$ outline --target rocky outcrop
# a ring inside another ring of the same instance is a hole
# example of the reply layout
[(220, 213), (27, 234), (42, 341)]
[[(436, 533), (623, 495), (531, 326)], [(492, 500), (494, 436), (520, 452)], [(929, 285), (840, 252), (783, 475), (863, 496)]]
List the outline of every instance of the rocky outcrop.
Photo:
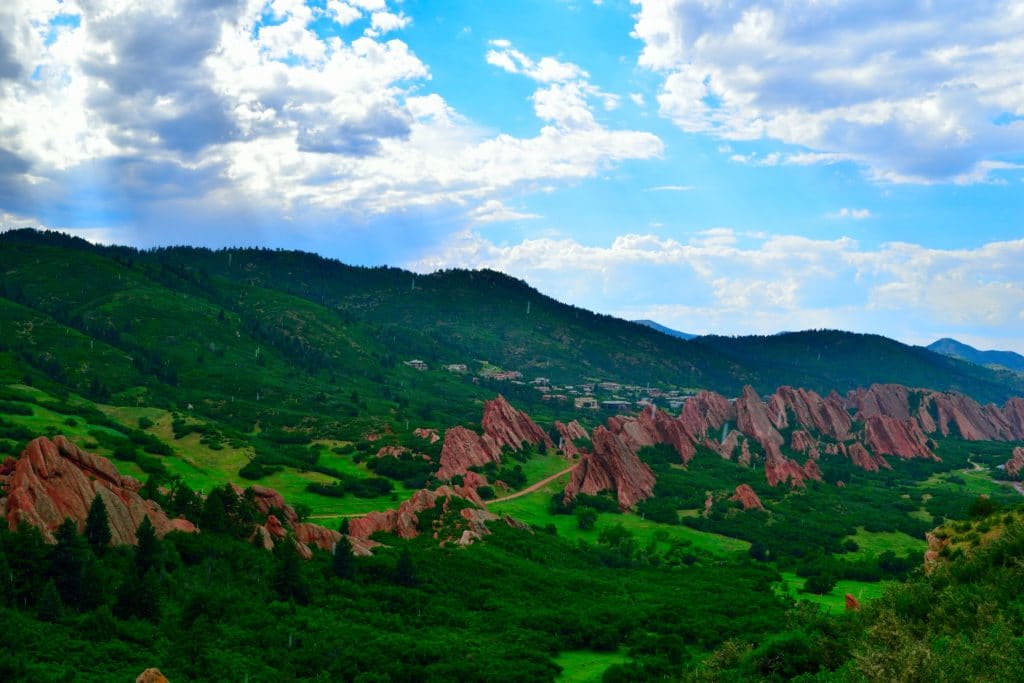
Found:
[(439, 479), (447, 479), (465, 473), (469, 467), (485, 465), (490, 462), (501, 462), (500, 454), (503, 447), (519, 450), (525, 444), (531, 446), (542, 444), (549, 449), (554, 447), (549, 436), (525, 413), (512, 407), (500, 394), (495, 400), (485, 402), (482, 422), (483, 436), (461, 426), (448, 429), (445, 433), (440, 459), (440, 468), (437, 474)]
[(608, 427), (612, 432), (620, 436), (635, 454), (642, 447), (660, 444), (670, 444), (680, 456), (681, 461), (686, 464), (694, 457), (695, 449), (692, 437), (685, 430), (682, 423), (652, 405), (635, 416), (625, 417), (621, 416), (609, 418)]
[(440, 468), (437, 474), (439, 479), (449, 479), (454, 476), (466, 473), (470, 467), (482, 466), (492, 462), (500, 462), (500, 449), (491, 438), (486, 434), (482, 436), (464, 427), (454, 427), (446, 430), (440, 458)]
[(766, 452), (772, 451), (772, 446), (776, 450), (783, 445), (784, 441), (782, 436), (776, 429), (768, 412), (768, 407), (757, 394), (753, 387), (746, 385), (742, 394), (736, 401), (737, 426), (740, 431), (753, 439), (762, 446)]
[(719, 433), (727, 422), (736, 421), (736, 412), (732, 403), (725, 397), (714, 392), (701, 391), (685, 401), (678, 419), (693, 441), (698, 441), (710, 436), (717, 440), (721, 438)]
[(29, 443), (17, 460), (7, 460), (0, 475), (0, 489), (3, 495), (3, 513), (11, 530), (24, 521), (39, 528), (46, 540), (53, 543), (53, 531), (67, 518), (74, 520), (81, 531), (94, 496), (99, 495), (105, 503), (114, 544), (135, 544), (135, 531), (144, 518), (149, 518), (159, 536), (175, 531), (196, 532), (195, 525), (184, 519), (170, 519), (158, 504), (139, 495), (140, 483), (131, 477), (122, 476), (108, 459), (85, 452), (62, 436), (57, 436), (52, 440), (42, 436)]
[(484, 508), (483, 502), (474, 489), (465, 486), (457, 487), (445, 485), (434, 490), (424, 489), (418, 491), (409, 499), (401, 503), (397, 509), (371, 512), (361, 517), (351, 519), (349, 523), (349, 535), (357, 539), (368, 539), (375, 533), (382, 532), (397, 535), (403, 538), (414, 538), (421, 532), (418, 515), (424, 511), (441, 504), (446, 512), (448, 503), (454, 498), (463, 498), (479, 508)]
[(748, 484), (742, 484), (737, 486), (734, 493), (729, 500), (739, 503), (745, 511), (753, 509), (761, 510), (765, 509), (756, 493)]
[(432, 444), (440, 440), (440, 437), (436, 429), (430, 428), (417, 428), (413, 430), (413, 435), (417, 437), (428, 441)]
[(492, 439), (499, 449), (506, 446), (514, 450), (520, 450), (524, 444), (535, 446), (542, 443), (548, 448), (554, 448), (550, 438), (525, 412), (519, 411), (512, 407), (503, 396), (499, 395), (495, 400), (485, 402), (482, 423), (484, 433)]
[(620, 508), (627, 509), (652, 495), (655, 482), (654, 474), (648, 466), (639, 459), (623, 438), (600, 426), (593, 431), (591, 438), (594, 445), (594, 452), (583, 455), (573, 473), (564, 495), (566, 500), (571, 500), (581, 493), (594, 495), (602, 491), (615, 491)]
[(168, 679), (156, 668), (148, 668), (139, 675), (136, 679), (136, 683), (169, 683)]
[(1020, 479), (1023, 471), (1024, 473), (1024, 447), (1016, 447), (1012, 452), (1012, 456), (1005, 465), (1005, 471), (1008, 476), (1013, 479)]
[[(842, 399), (836, 394), (830, 394), (827, 398), (823, 398), (815, 392), (783, 386), (776, 391), (769, 403), (769, 416), (777, 428), (801, 426), (829, 436), (838, 440), (845, 440), (850, 432), (852, 421)], [(796, 424), (790, 424), (788, 415), (792, 416)]]
[(866, 420), (865, 434), (867, 447), (877, 455), (891, 455), (906, 459), (913, 458), (938, 459), (929, 449), (928, 439), (921, 430), (917, 422), (911, 419), (901, 420), (884, 415), (873, 415)]
[(846, 449), (846, 454), (855, 465), (867, 471), (876, 472), (882, 469), (891, 469), (890, 464), (880, 455), (870, 454), (860, 442), (855, 442)]
[(578, 439), (590, 439), (586, 431), (575, 419), (567, 424), (557, 421), (553, 424), (561, 437), (559, 447), (564, 455), (569, 458), (573, 458), (580, 454), (581, 450), (574, 442)]

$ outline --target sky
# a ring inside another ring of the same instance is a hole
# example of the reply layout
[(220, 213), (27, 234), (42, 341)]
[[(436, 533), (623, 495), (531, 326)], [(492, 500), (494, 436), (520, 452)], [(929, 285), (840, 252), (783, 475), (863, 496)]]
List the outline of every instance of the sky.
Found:
[(687, 0), (3, 0), (0, 14), (0, 229), (30, 226), (68, 231), (94, 241), (135, 245), (265, 246), (311, 250), (353, 264), (388, 264), (426, 272), (450, 267), (493, 268), (524, 279), (559, 300), (631, 319), (648, 318), (689, 333), (751, 334), (813, 328), (875, 332), (918, 345), (949, 335), (979, 348), (1024, 349), (1024, 2), (786, 0), (782, 2)]

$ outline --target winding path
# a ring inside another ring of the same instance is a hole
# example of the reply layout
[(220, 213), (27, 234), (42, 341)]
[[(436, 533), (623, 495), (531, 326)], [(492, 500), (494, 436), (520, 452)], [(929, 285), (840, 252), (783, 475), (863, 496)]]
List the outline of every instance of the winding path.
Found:
[(571, 466), (566, 469), (548, 477), (518, 492), (503, 497), (485, 501), (485, 505), (503, 502), (518, 498), (533, 492), (547, 484), (575, 470), (578, 465), (578, 463)]

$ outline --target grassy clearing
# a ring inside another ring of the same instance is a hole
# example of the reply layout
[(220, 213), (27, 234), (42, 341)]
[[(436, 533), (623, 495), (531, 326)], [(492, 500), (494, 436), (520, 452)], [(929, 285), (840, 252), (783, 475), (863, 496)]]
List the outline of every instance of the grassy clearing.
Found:
[(924, 540), (914, 538), (902, 532), (871, 532), (858, 526), (856, 534), (846, 537), (857, 543), (859, 549), (854, 553), (848, 553), (843, 556), (847, 558), (877, 556), (887, 551), (891, 551), (900, 556), (916, 554), (922, 554), (927, 548), (927, 544)]
[(626, 662), (629, 658), (624, 651), (620, 650), (615, 652), (571, 651), (561, 653), (553, 660), (562, 668), (562, 672), (556, 680), (560, 683), (588, 683), (600, 681), (604, 672), (612, 665)]
[(725, 557), (747, 552), (750, 546), (747, 542), (682, 526), (660, 524), (646, 520), (635, 514), (599, 513), (594, 529), (585, 531), (578, 528), (575, 515), (551, 515), (547, 508), (552, 495), (563, 490), (570, 474), (555, 480), (534, 492), (517, 499), (492, 505), (488, 508), (497, 514), (507, 514), (531, 524), (542, 527), (552, 523), (561, 537), (574, 541), (581, 539), (591, 543), (596, 542), (601, 530), (609, 526), (620, 524), (632, 532), (641, 544), (647, 544), (658, 535), (666, 540), (659, 540), (659, 546), (665, 550), (672, 541), (681, 541), (689, 544), (695, 549), (713, 555)]
[(830, 593), (823, 595), (801, 592), (807, 580), (791, 572), (781, 572), (783, 583), (775, 585), (777, 591), (798, 601), (805, 600), (819, 605), (830, 613), (837, 613), (845, 610), (845, 595), (848, 593), (854, 596), (860, 603), (880, 597), (891, 582), (868, 582), (848, 580), (840, 580)]

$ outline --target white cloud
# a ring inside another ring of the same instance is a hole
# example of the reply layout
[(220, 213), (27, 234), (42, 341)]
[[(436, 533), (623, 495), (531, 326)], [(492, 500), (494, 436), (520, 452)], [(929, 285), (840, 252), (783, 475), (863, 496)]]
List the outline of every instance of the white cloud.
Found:
[[(594, 111), (616, 107), (619, 97), (599, 90), (579, 66), (550, 57), (529, 58), (504, 41), (492, 42), (492, 52), (507, 54), (513, 70), (538, 83), (532, 101), (538, 119), (536, 134), (520, 136), (485, 131), (453, 110), (441, 95), (429, 91), (431, 71), (398, 35), (409, 19), (385, 0), (333, 0), (320, 10), (298, 0), (224, 0), (214, 3), (192, 0), (145, 3), (99, 0), (76, 4), (45, 0), (9, 0), (0, 7), (0, 20), (13, 28), (0, 39), (0, 207), (30, 216), (32, 205), (76, 207), (74, 193), (83, 186), (94, 187), (85, 202), (106, 194), (122, 214), (162, 214), (167, 200), (194, 213), (259, 212), (268, 218), (293, 218), (316, 212), (367, 217), (419, 207), (447, 207), (471, 221), (470, 212), (512, 189), (549, 191), (556, 182), (591, 177), (624, 160), (657, 157), (662, 153), (662, 141), (648, 132), (612, 129), (598, 121)], [(360, 19), (369, 23), (366, 35), (349, 41), (314, 31), (314, 20), (348, 25)], [(50, 41), (50, 22), (59, 12), (79, 14), (80, 26), (60, 28)]]
[(506, 206), (502, 201), (495, 199), (491, 199), (483, 203), (469, 213), (469, 216), (474, 223), (482, 224), (522, 220), (529, 220), (541, 218), (538, 214), (517, 211)]
[(654, 235), (625, 234), (604, 245), (587, 245), (573, 239), (530, 239), (514, 244), (496, 244), (477, 233), (465, 232), (437, 251), (411, 265), (422, 271), (448, 267), (490, 267), (516, 275), (564, 301), (633, 319), (647, 317), (691, 332), (772, 333), (782, 330), (827, 327), (884, 333), (915, 343), (927, 343), (944, 334), (973, 334), (984, 339), (1021, 339), (1024, 304), (1024, 240), (988, 243), (976, 249), (944, 250), (893, 242), (869, 249), (849, 238), (823, 240), (794, 235), (758, 236), (737, 233), (727, 227), (693, 233), (687, 242)]
[(712, 3), (704, 0), (633, 0), (639, 7), (633, 34), (644, 43), (639, 64), (665, 76), (658, 98), (660, 111), (687, 132), (708, 134), (727, 140), (775, 140), (804, 149), (786, 157), (788, 163), (832, 163), (844, 159), (862, 165), (873, 180), (898, 183), (982, 183), (1016, 170), (1024, 148), (1024, 72), (1018, 67), (1024, 59), (1024, 14), (1017, 3), (991, 0), (968, 3), (851, 3), (810, 1)]
[(658, 192), (686, 192), (696, 190), (695, 186), (689, 185), (664, 185), (662, 186), (658, 186), (647, 188), (647, 191)]
[(869, 209), (854, 209), (843, 207), (836, 211), (825, 215), (830, 219), (847, 219), (862, 220), (874, 217), (872, 213)]

